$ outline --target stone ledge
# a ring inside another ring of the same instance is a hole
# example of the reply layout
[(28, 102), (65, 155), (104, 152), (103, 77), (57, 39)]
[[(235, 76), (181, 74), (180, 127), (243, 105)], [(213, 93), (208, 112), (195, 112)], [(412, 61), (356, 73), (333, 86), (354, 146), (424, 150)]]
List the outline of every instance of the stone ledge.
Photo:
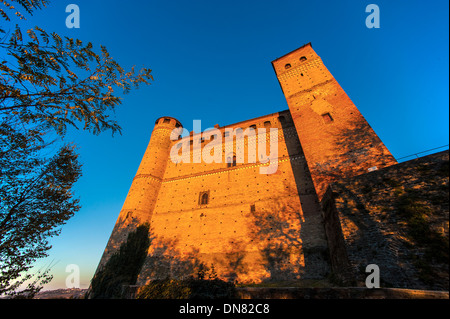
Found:
[(449, 291), (420, 290), (393, 288), (385, 288), (371, 289), (359, 287), (333, 288), (307, 288), (287, 287), (277, 288), (255, 287), (242, 287), (237, 289), (237, 299), (449, 299)]

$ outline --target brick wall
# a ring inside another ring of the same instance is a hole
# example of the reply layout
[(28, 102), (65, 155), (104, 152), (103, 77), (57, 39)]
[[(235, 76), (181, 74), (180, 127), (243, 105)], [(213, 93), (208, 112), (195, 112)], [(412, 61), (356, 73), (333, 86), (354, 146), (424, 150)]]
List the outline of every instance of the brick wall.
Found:
[[(245, 129), (251, 125), (262, 127), (265, 122), (270, 121), (272, 127), (278, 128), (277, 142), (278, 148), (278, 168), (275, 174), (260, 174), (261, 163), (238, 163), (234, 166), (228, 167), (227, 163), (174, 163), (169, 160), (154, 209), (151, 222), (151, 243), (147, 259), (136, 284), (144, 284), (150, 280), (169, 276), (178, 278), (194, 274), (200, 265), (213, 266), (219, 278), (245, 283), (258, 283), (264, 281), (291, 280), (311, 278), (324, 278), (329, 272), (326, 250), (326, 240), (320, 213), (320, 207), (295, 128), (288, 112), (281, 112), (220, 128), (221, 134), (228, 128), (238, 127)], [(222, 143), (222, 155), (236, 152), (236, 138), (232, 144)], [(245, 137), (245, 158), (247, 159), (248, 147), (258, 147), (258, 142)], [(208, 195), (208, 204), (202, 204), (200, 197), (205, 191)], [(284, 117), (283, 124), (279, 120), (280, 115)]]

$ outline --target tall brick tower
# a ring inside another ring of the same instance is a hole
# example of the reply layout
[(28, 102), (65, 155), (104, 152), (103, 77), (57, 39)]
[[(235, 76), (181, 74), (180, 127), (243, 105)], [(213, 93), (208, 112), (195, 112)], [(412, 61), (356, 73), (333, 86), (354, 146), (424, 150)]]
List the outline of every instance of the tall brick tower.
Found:
[(151, 221), (152, 215), (169, 158), (172, 134), (178, 136), (176, 127), (181, 134), (182, 126), (178, 120), (170, 117), (160, 117), (156, 122), (152, 133), (151, 138), (131, 186), (107, 245), (98, 267), (97, 272), (109, 258), (120, 246), (126, 239), (129, 232), (133, 231), (138, 225)]
[(396, 161), (339, 84), (325, 66), (320, 58), (309, 43), (273, 61), (273, 66), (290, 110), (312, 177), (318, 196), (322, 197), (329, 183), (339, 178), (350, 177), (395, 164)]

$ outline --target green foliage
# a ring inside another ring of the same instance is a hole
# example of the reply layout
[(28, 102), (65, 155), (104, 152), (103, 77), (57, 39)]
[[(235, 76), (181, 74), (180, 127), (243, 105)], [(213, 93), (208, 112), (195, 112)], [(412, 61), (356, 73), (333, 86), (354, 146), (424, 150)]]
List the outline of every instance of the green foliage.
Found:
[[(23, 15), (12, 5), (9, 3), (18, 3), (27, 13), (31, 15), (35, 9), (41, 9), (46, 6), (50, 2), (47, 0), (7, 0), (2, 0), (3, 8), (0, 7), (0, 15), (3, 19), (7, 21), (11, 21), (10, 17), (7, 12), (8, 10), (13, 11), (15, 15), (20, 19), (25, 19), (24, 15)], [(0, 28), (0, 33), (2, 30)]]
[[(33, 275), (25, 274), (35, 260), (46, 256), (49, 248), (47, 238), (60, 234), (58, 228), (79, 210), (78, 201), (72, 198), (71, 188), (82, 173), (73, 147), (66, 145), (58, 146), (70, 126), (96, 134), (106, 131), (121, 133), (120, 125), (110, 116), (121, 103), (120, 94), (125, 94), (136, 88), (153, 80), (150, 69), (144, 68), (136, 72), (134, 67), (127, 72), (112, 58), (104, 46), (95, 51), (93, 44), (48, 32), (37, 26), (28, 30), (22, 30), (19, 22), (36, 11), (44, 8), (50, 1), (46, 0), (6, 0), (0, 2), (0, 94), (0, 268), (0, 293), (12, 293), (26, 280)], [(37, 275), (42, 284), (51, 279), (46, 271)], [(30, 296), (41, 288), (37, 285), (26, 290)]]
[(234, 284), (221, 280), (217, 278), (211, 279), (187, 278), (189, 279), (177, 280), (168, 278), (163, 280), (155, 280), (140, 289), (137, 294), (136, 299), (229, 299), (235, 297), (235, 288)]
[(91, 284), (91, 291), (89, 297), (93, 299), (115, 299), (123, 297), (122, 292), (123, 286), (131, 285), (135, 284), (136, 280), (146, 256), (150, 244), (149, 233), (149, 224), (139, 225), (136, 230), (128, 235), (127, 241), (120, 246), (119, 251), (113, 254), (102, 269), (93, 277)]
[(38, 27), (27, 31), (27, 43), (20, 30), (17, 26), (7, 42), (1, 42), (0, 47), (8, 58), (0, 62), (0, 114), (12, 114), (24, 124), (41, 124), (53, 129), (60, 135), (65, 135), (68, 126), (85, 129), (94, 134), (110, 129), (113, 133), (120, 132), (120, 127), (116, 121), (110, 118), (110, 114), (121, 102), (120, 97), (115, 94), (114, 88), (119, 88), (124, 93), (128, 93), (133, 87), (138, 88), (141, 83), (149, 84), (151, 70), (145, 68), (136, 73), (133, 67), (128, 73), (110, 56), (106, 48), (102, 46), (99, 54), (95, 52), (91, 43), (85, 44), (81, 41), (66, 37), (62, 38), (55, 33), (50, 34)]
[[(71, 188), (81, 175), (81, 166), (73, 147), (68, 145), (61, 147), (57, 154), (50, 158), (43, 157), (42, 152), (45, 146), (39, 141), (37, 133), (24, 134), (12, 129), (5, 122), (0, 124), (0, 164), (1, 168), (0, 183), (0, 294), (15, 294), (15, 290), (26, 281), (31, 279), (33, 275), (27, 274), (21, 278), (21, 274), (27, 272), (36, 259), (46, 257), (50, 247), (47, 238), (58, 235), (61, 230), (57, 227), (63, 224), (79, 210), (78, 199), (74, 199)], [(47, 271), (37, 276), (44, 284), (51, 279)], [(39, 291), (41, 287), (36, 286), (36, 291), (31, 286), (22, 292), (30, 295)]]
[[(448, 263), (449, 259), (449, 243), (447, 238), (431, 228), (427, 216), (431, 214), (432, 212), (430, 208), (421, 202), (420, 198), (416, 198), (413, 191), (409, 190), (406, 194), (401, 197), (398, 203), (398, 214), (407, 221), (408, 233), (411, 239), (419, 246), (425, 248), (425, 255), (422, 257), (428, 262), (434, 260), (438, 262)], [(423, 261), (416, 264), (418, 265), (422, 265), (426, 263)], [(422, 267), (424, 270), (428, 270)]]

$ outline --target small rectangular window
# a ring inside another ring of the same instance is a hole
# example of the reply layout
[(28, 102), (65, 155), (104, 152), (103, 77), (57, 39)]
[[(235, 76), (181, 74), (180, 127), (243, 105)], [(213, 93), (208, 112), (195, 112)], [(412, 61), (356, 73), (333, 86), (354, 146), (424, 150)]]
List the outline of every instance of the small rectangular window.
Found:
[(322, 117), (325, 123), (328, 124), (332, 123), (334, 121), (330, 113), (324, 113), (326, 114), (322, 114)]
[(166, 118), (165, 118), (163, 122), (165, 124), (169, 124), (170, 123), (170, 119)]

